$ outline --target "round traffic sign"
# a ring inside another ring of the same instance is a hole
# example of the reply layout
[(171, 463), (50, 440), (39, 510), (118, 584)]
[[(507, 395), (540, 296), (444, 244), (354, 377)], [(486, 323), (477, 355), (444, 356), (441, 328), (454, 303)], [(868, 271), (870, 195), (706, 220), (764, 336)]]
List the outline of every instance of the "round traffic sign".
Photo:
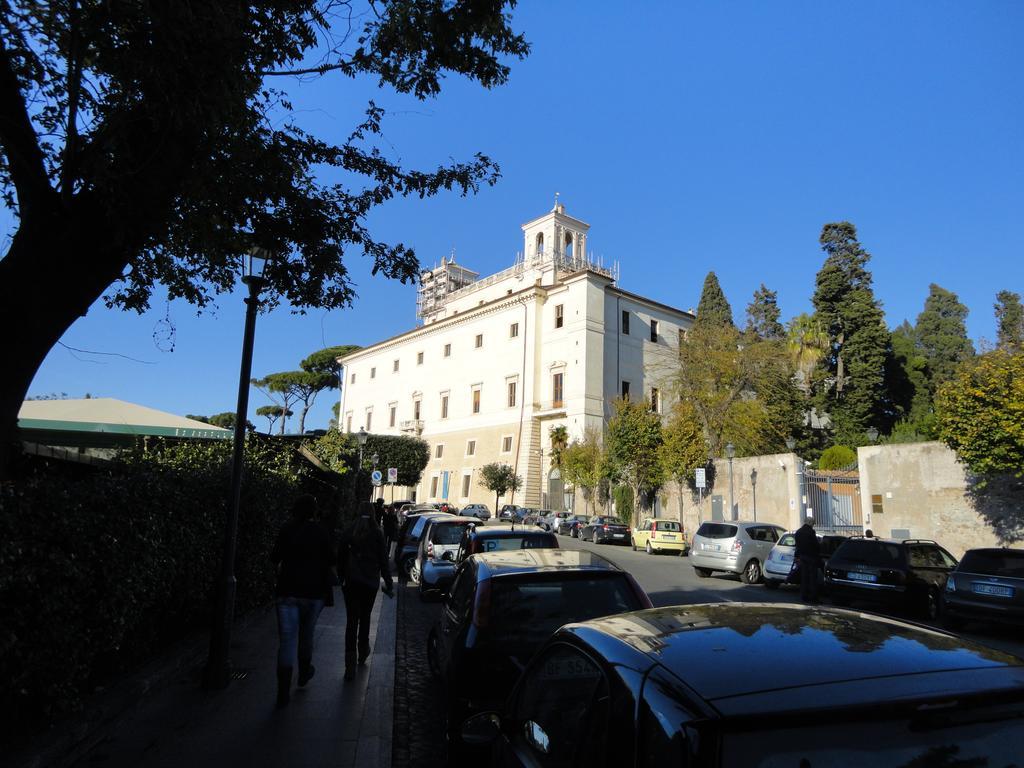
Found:
[(371, 478), (373, 485), (381, 485), (382, 481), (382, 474), (380, 470), (374, 470), (371, 475)]

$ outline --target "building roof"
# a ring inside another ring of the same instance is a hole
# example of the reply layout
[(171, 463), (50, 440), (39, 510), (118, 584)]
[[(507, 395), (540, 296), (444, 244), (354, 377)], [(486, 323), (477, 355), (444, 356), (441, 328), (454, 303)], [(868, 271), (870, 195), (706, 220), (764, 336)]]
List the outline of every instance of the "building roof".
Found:
[(233, 435), (231, 430), (140, 405), (112, 398), (88, 398), (84, 399), (34, 400), (23, 402), (17, 422), (23, 439), (44, 443), (65, 445), (90, 444), (123, 444), (138, 436), (154, 436), (183, 438), (228, 439)]

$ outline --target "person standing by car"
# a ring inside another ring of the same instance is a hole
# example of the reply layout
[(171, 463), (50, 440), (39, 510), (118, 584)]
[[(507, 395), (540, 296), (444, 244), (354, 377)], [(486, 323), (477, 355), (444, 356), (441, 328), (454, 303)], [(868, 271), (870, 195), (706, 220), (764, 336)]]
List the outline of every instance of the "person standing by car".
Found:
[(806, 603), (818, 603), (817, 572), (820, 555), (820, 547), (817, 536), (813, 527), (813, 517), (807, 516), (802, 527), (794, 534), (795, 544), (795, 553), (800, 569), (801, 600)]
[(333, 605), (332, 594), (334, 557), (329, 534), (315, 519), (317, 507), (315, 498), (307, 493), (295, 498), (291, 512), (291, 519), (282, 526), (269, 559), (278, 566), (276, 595), (279, 638), (277, 677), (278, 682), (277, 705), (281, 709), (289, 704), (292, 675), (296, 657), (299, 665), (298, 686), (302, 687), (313, 677), (315, 669), (312, 663), (314, 634), (317, 619), (325, 604)]
[(375, 520), (375, 505), (369, 501), (360, 502), (358, 518), (342, 533), (339, 551), (339, 559), (346, 610), (345, 657), (345, 681), (354, 679), (356, 665), (364, 665), (370, 653), (369, 636), (370, 617), (380, 580), (384, 580), (383, 590), (388, 597), (393, 597), (393, 582), (385, 550), (384, 535)]
[(383, 525), (382, 525), (385, 542), (385, 553), (389, 558), (392, 543), (397, 539), (398, 527), (397, 513), (393, 507), (386, 507), (384, 511)]
[(383, 526), (383, 520), (386, 510), (385, 505), (385, 501), (383, 497), (379, 497), (374, 501), (375, 506), (374, 510), (375, 520), (378, 526), (382, 528)]

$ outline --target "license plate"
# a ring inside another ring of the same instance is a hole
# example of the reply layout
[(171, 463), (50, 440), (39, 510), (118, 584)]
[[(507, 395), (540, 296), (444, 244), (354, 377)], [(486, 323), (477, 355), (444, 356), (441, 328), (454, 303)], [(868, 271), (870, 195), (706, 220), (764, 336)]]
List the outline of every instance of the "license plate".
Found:
[(622, 538), (626, 535), (622, 533), (616, 533), (612, 535), (614, 536), (612, 537), (618, 538)]
[(878, 577), (874, 574), (855, 572), (848, 572), (847, 575), (848, 579), (857, 581), (868, 582), (877, 582)]
[(669, 540), (672, 541), (676, 540), (676, 536), (673, 534), (661, 534), (661, 538), (665, 540)]
[(793, 560), (793, 556), (791, 555), (782, 554), (780, 557), (781, 562), (792, 562)]
[(1004, 597), (1013, 597), (1013, 588), (999, 585), (981, 584), (972, 584), (972, 591), (978, 594), (990, 595)]
[(703, 549), (713, 551), (720, 551), (721, 549), (720, 545), (714, 544), (705, 543), (701, 545)]

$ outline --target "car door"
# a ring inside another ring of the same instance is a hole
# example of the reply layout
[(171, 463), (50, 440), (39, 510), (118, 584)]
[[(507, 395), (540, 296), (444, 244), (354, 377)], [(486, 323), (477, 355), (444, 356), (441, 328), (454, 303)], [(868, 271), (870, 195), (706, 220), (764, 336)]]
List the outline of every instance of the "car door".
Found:
[(476, 588), (475, 572), (471, 563), (467, 562), (459, 566), (447, 598), (444, 602), (440, 619), (438, 637), (440, 645), (439, 657), (443, 676), (447, 679), (453, 656), (458, 654), (458, 645), (462, 642), (463, 631), (469, 620), (469, 614), (473, 604)]
[(645, 519), (633, 532), (634, 543), (637, 548), (645, 548), (647, 543), (651, 537), (651, 531), (653, 524), (652, 519)]

